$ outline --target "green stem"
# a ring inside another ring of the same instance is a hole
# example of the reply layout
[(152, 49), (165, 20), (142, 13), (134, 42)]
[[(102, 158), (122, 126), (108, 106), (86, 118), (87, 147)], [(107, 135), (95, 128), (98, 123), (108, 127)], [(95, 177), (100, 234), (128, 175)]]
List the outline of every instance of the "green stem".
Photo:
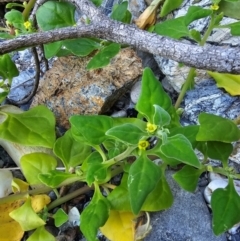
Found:
[(32, 9), (33, 8), (36, 1), (37, 0), (30, 0), (25, 7), (23, 13), (22, 14), (25, 22), (28, 20), (30, 13)]
[(103, 162), (107, 161), (106, 155), (105, 154), (102, 149), (99, 145), (94, 145), (93, 148), (97, 151), (98, 151), (101, 156), (103, 160)]
[(49, 211), (54, 208), (74, 198), (89, 191), (93, 189), (93, 187), (85, 186), (81, 188), (60, 198), (58, 199), (57, 199), (51, 203), (47, 206), (48, 210)]
[(193, 79), (194, 79), (195, 76), (195, 72), (196, 68), (190, 68), (190, 71), (189, 72), (186, 80), (182, 87), (181, 91), (175, 104), (175, 109), (178, 109), (187, 91), (190, 87)]
[[(192, 82), (193, 79), (194, 81), (195, 73), (196, 68), (190, 68), (190, 70), (188, 74), (187, 78), (182, 88), (177, 100), (175, 104), (175, 109), (178, 109), (187, 91), (190, 87)], [(200, 46), (204, 46), (214, 27), (215, 19), (215, 14), (214, 12), (211, 16), (210, 22), (208, 28), (205, 33), (200, 43), (199, 44)]]

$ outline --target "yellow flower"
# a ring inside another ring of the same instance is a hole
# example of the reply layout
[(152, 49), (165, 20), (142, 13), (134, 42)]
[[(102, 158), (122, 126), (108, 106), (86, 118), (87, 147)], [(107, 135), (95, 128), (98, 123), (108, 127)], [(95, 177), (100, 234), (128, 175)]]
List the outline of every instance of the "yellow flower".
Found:
[(220, 8), (219, 7), (218, 4), (214, 3), (215, 4), (211, 5), (210, 9), (211, 7), (211, 10), (216, 11)]
[(29, 30), (31, 27), (31, 22), (27, 21), (25, 22), (24, 23), (24, 27), (27, 29), (25, 30)]
[(157, 125), (153, 124), (152, 124), (148, 122), (147, 125), (147, 129), (146, 127), (147, 132), (152, 133), (156, 131), (157, 127)]
[(138, 147), (141, 151), (142, 150), (146, 150), (146, 148), (150, 145), (148, 141), (144, 140), (140, 141), (139, 140)]

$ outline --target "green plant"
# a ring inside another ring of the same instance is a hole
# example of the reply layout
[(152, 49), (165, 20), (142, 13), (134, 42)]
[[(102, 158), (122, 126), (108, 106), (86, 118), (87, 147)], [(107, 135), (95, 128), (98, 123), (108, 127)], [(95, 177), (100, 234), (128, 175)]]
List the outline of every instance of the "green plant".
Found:
[[(88, 186), (74, 195), (94, 188), (93, 198), (81, 215), (80, 229), (88, 240), (96, 240), (97, 230), (104, 225), (112, 211), (124, 211), (131, 212), (137, 217), (141, 211), (152, 212), (170, 208), (173, 201), (171, 191), (165, 178), (165, 171), (168, 166), (173, 166), (183, 165), (182, 169), (174, 174), (173, 178), (183, 189), (192, 192), (196, 189), (199, 176), (204, 172), (208, 171), (222, 174), (228, 177), (229, 183), (226, 189), (219, 189), (213, 192), (211, 204), (213, 211), (213, 231), (217, 235), (222, 233), (240, 221), (240, 216), (238, 215), (240, 198), (236, 192), (232, 180), (240, 177), (236, 172), (228, 167), (228, 158), (233, 149), (231, 142), (239, 140), (240, 132), (236, 125), (231, 121), (221, 117), (205, 113), (199, 115), (199, 125), (181, 127), (178, 121), (178, 117), (169, 97), (163, 90), (159, 82), (155, 77), (150, 69), (145, 69), (143, 74), (142, 91), (136, 109), (139, 113), (139, 118), (113, 118), (106, 116), (74, 116), (70, 118), (71, 128), (61, 137), (54, 142), (54, 124), (52, 115), (45, 107), (41, 106), (20, 114), (15, 114), (19, 118), (12, 118), (13, 114), (1, 111), (1, 115), (8, 116), (0, 126), (1, 130), (6, 130), (5, 125), (12, 123), (7, 134), (1, 134), (1, 138), (11, 141), (12, 133), (17, 129), (21, 135), (27, 135), (28, 130), (19, 128), (16, 123), (24, 123), (24, 119), (29, 121), (26, 125), (32, 134), (42, 140), (32, 138), (26, 139), (24, 144), (36, 145), (42, 142), (44, 146), (53, 148), (54, 155), (43, 153), (34, 153), (23, 155), (20, 161), (21, 168), (29, 184), (37, 189), (28, 192), (37, 194), (78, 181), (85, 182)], [(9, 214), (26, 230), (37, 228), (42, 230), (45, 222), (33, 212), (28, 210), (32, 205), (27, 204)], [(121, 184), (112, 190), (112, 185), (108, 185), (112, 178), (123, 172)], [(0, 199), (0, 203), (25, 197), (26, 193), (19, 193)], [(46, 212), (66, 201), (66, 197), (61, 197), (47, 206)], [(223, 167), (213, 167), (208, 164), (209, 157), (221, 161)], [(58, 157), (65, 168), (65, 172), (56, 170)], [(204, 160), (199, 160), (193, 149), (199, 149), (204, 156)], [(28, 221), (22, 218), (22, 213), (29, 213), (32, 218)], [(35, 231), (34, 235), (38, 235), (41, 240), (46, 233)], [(151, 146), (149, 140), (153, 136), (157, 142)], [(49, 133), (47, 141), (44, 137), (43, 129)], [(27, 116), (34, 116), (38, 119), (32, 122)], [(33, 228), (32, 219), (38, 220)], [(46, 130), (43, 124), (44, 122), (50, 129)], [(160, 164), (153, 161), (160, 158)], [(58, 220), (62, 215), (56, 215)], [(14, 141), (22, 143), (20, 139)], [(104, 189), (106, 194), (101, 194)]]

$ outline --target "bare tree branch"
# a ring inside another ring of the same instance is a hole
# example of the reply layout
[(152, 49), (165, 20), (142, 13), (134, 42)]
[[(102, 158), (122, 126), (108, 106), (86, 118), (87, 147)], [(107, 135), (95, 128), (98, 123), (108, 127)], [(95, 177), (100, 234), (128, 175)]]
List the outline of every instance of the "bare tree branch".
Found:
[(96, 37), (122, 44), (126, 44), (134, 47), (140, 50), (165, 57), (185, 64), (188, 66), (195, 67), (199, 69), (204, 69), (221, 72), (226, 72), (240, 74), (240, 47), (211, 46), (211, 45), (203, 47), (174, 40), (144, 31), (137, 28), (133, 25), (129, 25), (114, 21), (101, 14), (93, 5), (89, 0), (67, 0), (75, 5), (91, 19), (91, 24), (65, 28), (44, 32), (36, 33), (28, 35), (20, 36), (14, 39), (5, 41), (0, 44), (0, 54), (4, 54), (23, 47), (30, 47), (38, 45), (66, 39), (70, 39), (84, 37)]

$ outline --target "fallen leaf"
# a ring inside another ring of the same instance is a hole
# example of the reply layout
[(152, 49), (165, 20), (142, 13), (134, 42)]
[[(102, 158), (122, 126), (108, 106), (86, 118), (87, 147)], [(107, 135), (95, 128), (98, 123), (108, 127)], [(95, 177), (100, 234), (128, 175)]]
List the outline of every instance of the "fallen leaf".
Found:
[(109, 214), (109, 217), (107, 221), (104, 226), (100, 228), (101, 231), (109, 240), (114, 241), (134, 241), (133, 221), (135, 219), (135, 215), (133, 213), (129, 212), (121, 212), (113, 210), (111, 210)]
[[(20, 224), (13, 219), (9, 216), (9, 213), (17, 209), (23, 205), (25, 201), (25, 199), (20, 199), (22, 200), (12, 201), (14, 202), (5, 203), (0, 205), (0, 241), (19, 241), (23, 238), (24, 232), (21, 227)], [(38, 195), (31, 197), (32, 201), (32, 206), (34, 211), (37, 212), (41, 211), (50, 201), (50, 198), (46, 195)]]
[(135, 24), (136, 24), (138, 28), (143, 29), (147, 28), (145, 27), (150, 27), (155, 23), (157, 14), (157, 9), (162, 1), (163, 0), (154, 0), (145, 10), (138, 18), (138, 19), (135, 20)]
[(224, 88), (227, 92), (233, 96), (238, 95), (240, 95), (240, 75), (227, 74), (223, 74), (221, 73), (208, 71), (208, 74), (212, 77), (214, 78), (217, 83), (217, 86), (220, 88)]

